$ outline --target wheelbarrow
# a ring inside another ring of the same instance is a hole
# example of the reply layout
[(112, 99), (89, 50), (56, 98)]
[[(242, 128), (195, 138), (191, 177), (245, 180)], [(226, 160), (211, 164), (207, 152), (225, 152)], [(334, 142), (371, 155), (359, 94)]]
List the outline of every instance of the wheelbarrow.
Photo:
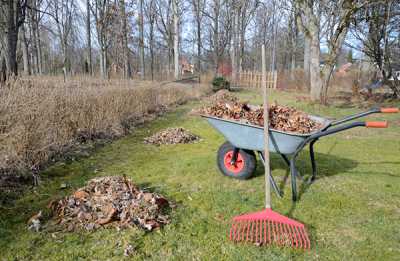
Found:
[[(348, 116), (342, 119), (336, 120), (331, 120), (317, 116), (309, 115), (310, 118), (318, 122), (323, 126), (320, 129), (310, 133), (304, 134), (285, 132), (269, 128), (269, 151), (279, 154), (290, 168), (292, 198), (293, 202), (297, 200), (297, 191), (296, 178), (304, 179), (296, 169), (296, 160), (300, 152), (309, 144), (309, 148), (312, 170), (312, 174), (310, 178), (307, 182), (311, 183), (316, 180), (317, 171), (314, 150), (314, 145), (320, 138), (343, 131), (357, 127), (378, 128), (387, 128), (388, 124), (386, 121), (380, 122), (350, 122), (350, 121), (376, 113), (394, 113), (399, 112), (398, 108), (379, 108)], [(256, 152), (264, 164), (264, 157), (262, 151), (264, 150), (263, 133), (263, 127), (248, 124), (238, 121), (223, 119), (206, 115), (201, 115), (217, 130), (228, 140), (220, 146), (217, 156), (217, 163), (220, 170), (224, 175), (238, 179), (248, 179), (253, 175), (256, 167)], [(271, 185), (275, 192), (280, 198), (283, 195), (276, 183), (272, 175), (270, 174)]]

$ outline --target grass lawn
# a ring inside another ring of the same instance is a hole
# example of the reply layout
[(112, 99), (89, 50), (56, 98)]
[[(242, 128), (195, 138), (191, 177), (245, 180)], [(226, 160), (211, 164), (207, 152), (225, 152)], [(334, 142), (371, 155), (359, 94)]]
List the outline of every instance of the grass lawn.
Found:
[[(101, 147), (89, 156), (74, 161), (57, 163), (42, 173), (42, 184), (33, 191), (27, 193), (11, 205), (0, 206), (0, 260), (121, 260), (124, 249), (130, 243), (135, 249), (134, 259), (171, 260), (286, 260), (290, 259), (309, 260), (399, 260), (400, 250), (400, 115), (377, 115), (368, 118), (376, 120), (384, 118), (392, 122), (390, 129), (370, 129), (360, 128), (324, 138), (316, 145), (316, 155), (318, 167), (318, 179), (312, 186), (300, 186), (301, 199), (295, 204), (291, 202), (289, 178), (285, 185), (283, 181), (289, 170), (277, 155), (272, 155), (273, 174), (285, 191), (284, 199), (279, 199), (273, 194), (273, 210), (305, 223), (311, 238), (311, 251), (306, 251), (275, 247), (259, 247), (249, 244), (233, 244), (226, 239), (231, 217), (245, 212), (261, 210), (264, 204), (264, 183), (263, 168), (259, 161), (255, 177), (245, 181), (234, 180), (221, 175), (216, 167), (216, 151), (225, 139), (200, 118), (186, 115), (197, 103), (190, 103), (138, 130), (132, 135)], [(84, 185), (87, 180), (96, 176), (125, 174), (139, 185), (161, 193), (177, 203), (177, 208), (172, 213), (172, 223), (158, 231), (147, 233), (138, 229), (125, 230), (105, 229), (94, 232), (68, 233), (37, 233), (26, 230), (26, 221), (35, 213), (44, 208), (50, 200), (70, 193), (75, 189)], [(156, 146), (143, 144), (143, 138), (161, 129), (181, 126), (202, 137), (202, 141), (197, 144)], [(297, 102), (290, 93), (275, 92), (270, 98), (282, 104), (288, 104), (317, 115), (340, 117), (360, 111), (354, 108), (326, 107)], [(306, 149), (298, 162), (300, 172), (308, 175), (311, 171)], [(261, 96), (254, 92), (244, 91), (237, 94), (242, 98), (255, 103), (261, 103)], [(68, 189), (59, 189), (62, 183), (69, 184)]]

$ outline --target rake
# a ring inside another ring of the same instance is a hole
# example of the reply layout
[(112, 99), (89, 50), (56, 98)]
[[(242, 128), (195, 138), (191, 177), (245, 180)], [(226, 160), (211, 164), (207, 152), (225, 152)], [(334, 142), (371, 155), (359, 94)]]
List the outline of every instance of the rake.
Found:
[(262, 211), (250, 213), (234, 217), (232, 221), (229, 238), (235, 242), (240, 242), (244, 241), (256, 243), (261, 245), (274, 244), (291, 247), (309, 249), (310, 247), (310, 241), (304, 225), (297, 221), (291, 219), (273, 211), (271, 207), (271, 183), (269, 178), (270, 176), (269, 149), (268, 114), (269, 116), (268, 109), (266, 81), (266, 76), (265, 47), (263, 44), (262, 49), (263, 91), (264, 101), (264, 143), (265, 187), (265, 193), (266, 209)]

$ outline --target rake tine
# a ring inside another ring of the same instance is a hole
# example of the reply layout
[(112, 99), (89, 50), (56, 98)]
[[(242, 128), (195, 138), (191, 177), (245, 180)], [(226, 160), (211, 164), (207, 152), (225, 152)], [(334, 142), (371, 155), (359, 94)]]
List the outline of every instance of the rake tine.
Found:
[(303, 245), (303, 248), (307, 248), (307, 242), (303, 234), (302, 228), (300, 226), (298, 229), (300, 237), (301, 237)]
[(263, 234), (264, 226), (264, 220), (260, 220), (260, 238), (259, 242), (261, 245), (263, 241), (263, 237), (264, 233)]
[(238, 235), (240, 234), (240, 230), (241, 224), (239, 220), (236, 224), (235, 231), (233, 238), (233, 241), (237, 241)]
[(288, 228), (286, 224), (283, 224), (283, 229), (285, 234), (285, 243), (287, 243), (286, 241), (289, 241), (290, 239), (290, 245), (293, 246), (293, 242), (291, 236), (290, 238), (290, 233), (288, 232)]
[(271, 223), (268, 219), (268, 243), (271, 244), (272, 243), (271, 238), (271, 232), (272, 234), (271, 228), (271, 224), (269, 223)]
[(272, 221), (273, 236), (274, 243), (277, 243), (278, 244), (277, 234), (277, 230), (276, 223)]
[(258, 231), (259, 229), (258, 224), (258, 220), (256, 220), (255, 223), (255, 231), (256, 229), (255, 234), (255, 238), (254, 242), (257, 242), (258, 238)]
[(232, 226), (232, 231), (233, 229), (231, 240), (234, 241), (235, 241), (235, 239), (237, 235), (239, 226), (241, 225), (236, 222), (234, 222)]
[(249, 233), (249, 222), (251, 221), (245, 221), (243, 222), (242, 237), (242, 241), (244, 241), (244, 236), (246, 233), (246, 240), (247, 242), (247, 237)]
[(310, 241), (304, 227), (302, 228), (303, 234), (304, 238), (305, 236), (306, 242), (306, 247), (304, 248), (309, 249), (310, 247)]
[(284, 236), (282, 235), (284, 235), (282, 227), (282, 223), (279, 223), (279, 228), (280, 232), (279, 230), (281, 236), (280, 237), (280, 241), (282, 246), (284, 246), (285, 242), (284, 241)]
[(264, 218), (264, 244), (268, 243), (267, 242), (267, 223)]
[(232, 240), (232, 236), (234, 233), (234, 229), (235, 223), (232, 223), (230, 230), (230, 234), (229, 232), (230, 237), (229, 235), (230, 240)]
[(298, 242), (298, 240), (295, 229), (294, 229), (293, 225), (290, 225), (291, 234), (294, 242), (295, 242), (295, 247), (297, 248), (299, 247)]
[(303, 244), (303, 248), (306, 249), (308, 248), (308, 245), (307, 240), (304, 234), (304, 230), (300, 227), (298, 228), (299, 232), (299, 233), (302, 239)]
[(300, 232), (298, 226), (294, 226), (294, 228), (296, 232), (296, 236), (299, 240), (300, 248), (303, 248), (303, 244), (304, 242)]
[(248, 221), (247, 227), (246, 238), (246, 242), (247, 242), (249, 238), (250, 228), (251, 221)]
[(250, 242), (254, 242), (253, 241), (254, 232), (253, 234), (254, 228), (254, 222), (255, 221), (251, 222), (251, 227), (250, 238)]

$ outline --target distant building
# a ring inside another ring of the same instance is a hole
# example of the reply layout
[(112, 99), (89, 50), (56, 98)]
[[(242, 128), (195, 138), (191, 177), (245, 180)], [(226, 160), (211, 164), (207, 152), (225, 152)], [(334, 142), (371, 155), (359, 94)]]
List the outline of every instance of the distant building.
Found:
[(187, 58), (183, 57), (180, 59), (180, 63), (181, 73), (182, 75), (190, 73), (191, 74), (195, 73), (194, 72), (194, 65), (189, 62)]

